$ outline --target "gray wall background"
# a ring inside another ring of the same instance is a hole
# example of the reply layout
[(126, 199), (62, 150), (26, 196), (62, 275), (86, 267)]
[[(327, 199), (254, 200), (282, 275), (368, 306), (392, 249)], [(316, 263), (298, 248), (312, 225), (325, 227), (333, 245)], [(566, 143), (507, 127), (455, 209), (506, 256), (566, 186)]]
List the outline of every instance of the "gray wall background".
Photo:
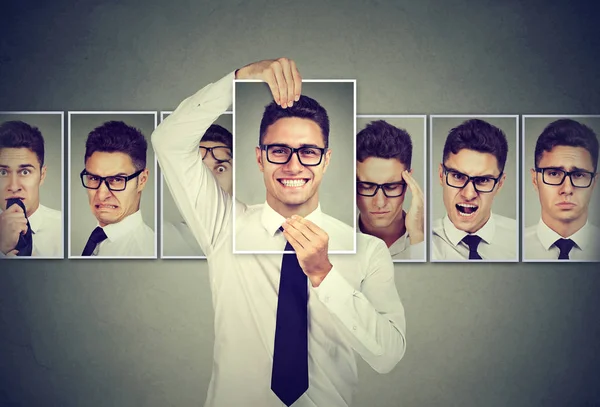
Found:
[[(590, 127), (595, 133), (600, 140), (600, 117), (574, 117), (569, 115), (557, 117), (524, 117), (522, 130), (524, 150), (523, 159), (523, 193), (524, 197), (523, 214), (523, 223), (524, 227), (535, 225), (538, 223), (541, 215), (541, 209), (538, 195), (533, 187), (530, 173), (530, 169), (535, 167), (535, 146), (538, 138), (546, 126), (552, 122), (561, 118), (570, 118)], [(600, 185), (596, 184), (589, 206), (588, 215), (588, 221), (595, 225), (600, 225), (600, 213), (597, 209), (600, 202)]]
[(69, 227), (71, 239), (69, 255), (74, 256), (80, 256), (91, 233), (97, 224), (97, 220), (93, 215), (89, 206), (87, 190), (83, 187), (79, 174), (85, 167), (85, 144), (89, 133), (95, 128), (110, 120), (121, 121), (140, 130), (147, 140), (148, 144), (146, 165), (149, 171), (149, 179), (142, 193), (140, 208), (144, 222), (156, 232), (155, 223), (156, 214), (155, 197), (155, 184), (156, 176), (154, 152), (151, 145), (150, 137), (155, 127), (155, 113), (116, 113), (100, 114), (72, 113), (69, 118), (70, 133), (69, 170), (71, 178), (70, 183), (71, 194), (70, 201), (70, 222)]
[(36, 127), (40, 130), (44, 139), (44, 164), (47, 168), (44, 184), (40, 188), (40, 203), (45, 206), (60, 211), (62, 207), (62, 196), (61, 192), (64, 178), (61, 175), (63, 163), (63, 150), (62, 146), (63, 132), (63, 122), (61, 113), (49, 113), (45, 114), (33, 113), (26, 114), (5, 112), (7, 113), (0, 113), (0, 124), (6, 121), (19, 120)]
[[(403, 117), (357, 117), (357, 134), (373, 121), (383, 120), (394, 126), (407, 131), (411, 138), (412, 146), (412, 155), (411, 168), (413, 168), (413, 176), (421, 188), (425, 196), (425, 209), (427, 214), (428, 198), (428, 192), (425, 181), (427, 168), (425, 163), (426, 127), (427, 118)], [(412, 199), (412, 194), (407, 186), (405, 193), (405, 198), (403, 204), (403, 210), (408, 213)]]
[[(168, 222), (175, 223), (183, 221), (183, 218), (178, 209), (169, 188), (163, 180), (163, 176), (161, 173), (161, 187), (163, 203), (162, 209), (163, 223)], [(231, 132), (232, 132), (232, 115), (230, 112), (222, 115), (215, 121), (215, 124), (219, 124)], [(169, 113), (162, 112), (162, 119), (168, 117)]]
[[(251, 61), (283, 55), (295, 58), (304, 78), (357, 78), (357, 114), (403, 114), (526, 113), (531, 114), (598, 113), (600, 109), (600, 78), (596, 70), (600, 49), (597, 2), (454, 1), (450, 4), (437, 1), (351, 1), (343, 8), (318, 1), (241, 4), (237, 1), (205, 2), (124, 1), (117, 3), (90, 1), (76, 3), (57, 0), (50, 2), (4, 2), (0, 30), (0, 110), (168, 110), (205, 84)], [(206, 262), (148, 260), (91, 262), (60, 260), (31, 262), (0, 272), (0, 405), (27, 406), (199, 406), (204, 401), (211, 372), (213, 337), (213, 314)], [(377, 375), (361, 361), (355, 406), (383, 407), (412, 406), (541, 406), (596, 405), (600, 403), (600, 326), (598, 322), (600, 275), (593, 264), (424, 264), (395, 264), (397, 286), (406, 309), (408, 350), (403, 360), (389, 375)]]
[(473, 116), (466, 116), (461, 118), (439, 117), (432, 117), (431, 122), (431, 147), (430, 168), (431, 192), (431, 217), (432, 221), (442, 217), (447, 213), (444, 204), (442, 187), (439, 183), (438, 167), (442, 161), (443, 149), (447, 136), (451, 129), (470, 119), (477, 118), (485, 121), (501, 129), (506, 135), (508, 146), (507, 159), (504, 170), (506, 177), (503, 187), (495, 196), (492, 208), (493, 213), (517, 220), (518, 205), (517, 196), (518, 163), (517, 146), (517, 128), (519, 118), (500, 118)]
[[(354, 226), (354, 171), (355, 165), (354, 156), (354, 86), (352, 82), (302, 82), (302, 93), (314, 99), (327, 110), (330, 122), (329, 147), (332, 151), (330, 164), (322, 179), (319, 189), (319, 199), (322, 211), (351, 226)], [(235, 150), (234, 154), (235, 164), (235, 186), (234, 195), (237, 200), (249, 205), (265, 203), (266, 193), (263, 176), (258, 167), (255, 156), (255, 148), (258, 144), (260, 124), (265, 106), (272, 102), (273, 98), (268, 86), (264, 83), (248, 82), (235, 82)], [(304, 79), (322, 79), (308, 77), (300, 71)]]

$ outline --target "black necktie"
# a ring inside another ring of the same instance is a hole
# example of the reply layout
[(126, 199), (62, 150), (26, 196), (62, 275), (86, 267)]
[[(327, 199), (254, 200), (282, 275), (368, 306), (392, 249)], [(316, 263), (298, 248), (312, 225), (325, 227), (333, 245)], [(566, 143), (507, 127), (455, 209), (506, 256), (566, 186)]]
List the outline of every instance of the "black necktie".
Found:
[(483, 258), (478, 254), (477, 250), (478, 246), (482, 239), (479, 236), (475, 235), (467, 235), (461, 240), (468, 245), (469, 249), (469, 260), (480, 260)]
[[(273, 361), (271, 388), (274, 393), (288, 406), (294, 403), (309, 387), (308, 370), (308, 320), (307, 311), (308, 293), (307, 278), (300, 266), (295, 253), (283, 255), (279, 288)], [(293, 247), (287, 243), (284, 251), (294, 251)]]
[(82, 256), (91, 256), (95, 249), (98, 244), (107, 239), (107, 236), (102, 228), (98, 226), (93, 231), (90, 236), (82, 253)]
[(32, 230), (28, 219), (26, 210), (25, 206), (21, 200), (16, 198), (9, 198), (7, 201), (7, 209), (14, 204), (18, 205), (23, 209), (25, 218), (27, 219), (27, 232), (24, 234), (20, 234), (19, 237), (18, 242), (14, 249), (18, 250), (17, 256), (32, 256), (32, 248), (33, 244), (32, 239)]
[(569, 254), (572, 248), (574, 247), (575, 243), (573, 240), (569, 239), (564, 239), (562, 238), (557, 240), (554, 244), (555, 246), (559, 248), (560, 251), (558, 259), (563, 260), (568, 260), (569, 258)]

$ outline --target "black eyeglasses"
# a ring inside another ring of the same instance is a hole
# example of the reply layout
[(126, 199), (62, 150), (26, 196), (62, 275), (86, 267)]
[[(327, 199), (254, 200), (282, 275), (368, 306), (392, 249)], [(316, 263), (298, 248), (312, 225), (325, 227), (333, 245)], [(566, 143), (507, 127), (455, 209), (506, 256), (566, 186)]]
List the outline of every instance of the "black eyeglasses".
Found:
[(298, 148), (294, 148), (283, 144), (260, 145), (261, 150), (266, 151), (267, 161), (276, 164), (286, 164), (290, 161), (293, 154), (296, 153), (300, 164), (304, 166), (316, 166), (321, 163), (323, 155), (327, 150), (327, 148), (322, 148), (314, 146), (306, 146)]
[(102, 177), (88, 172), (84, 169), (80, 174), (81, 181), (83, 186), (88, 189), (99, 189), (104, 182), (108, 189), (112, 191), (121, 191), (125, 190), (128, 181), (137, 177), (143, 172), (143, 169), (136, 172), (128, 176), (114, 176)]
[(404, 192), (406, 187), (406, 183), (402, 182), (397, 182), (380, 184), (368, 182), (357, 181), (357, 194), (363, 196), (371, 197), (376, 195), (381, 188), (385, 196), (389, 198), (398, 197), (402, 196)]
[(207, 147), (200, 146), (199, 148), (203, 161), (209, 152), (210, 152), (214, 159), (221, 162), (226, 161), (230, 161), (232, 157), (231, 149), (225, 146)]
[(590, 187), (595, 176), (594, 172), (582, 170), (566, 171), (558, 168), (550, 167), (544, 168), (535, 168), (535, 172), (542, 173), (542, 179), (545, 184), (555, 186), (562, 185), (566, 177), (569, 177), (573, 187), (582, 188), (586, 188)]
[(473, 183), (474, 188), (477, 192), (486, 193), (492, 192), (503, 174), (502, 170), (498, 177), (478, 176), (474, 176), (472, 177), (452, 169), (447, 168), (444, 164), (442, 164), (446, 178), (446, 184), (451, 187), (456, 188), (464, 188), (469, 182)]

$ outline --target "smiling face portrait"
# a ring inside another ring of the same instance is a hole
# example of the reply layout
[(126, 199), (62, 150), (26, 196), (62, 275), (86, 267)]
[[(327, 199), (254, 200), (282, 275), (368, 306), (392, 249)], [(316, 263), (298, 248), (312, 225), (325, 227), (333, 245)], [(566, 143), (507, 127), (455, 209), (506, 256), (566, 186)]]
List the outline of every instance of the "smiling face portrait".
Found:
[(85, 168), (81, 175), (82, 182), (86, 188), (90, 208), (101, 227), (119, 222), (139, 210), (141, 195), (148, 179), (148, 170), (146, 166), (146, 157), (147, 143), (140, 131), (121, 122), (111, 121), (93, 130), (89, 135), (86, 143)]
[[(329, 163), (332, 152), (328, 149), (329, 121), (326, 111), (315, 100), (303, 95), (291, 108), (283, 109), (274, 103), (267, 106), (261, 122), (259, 145), (255, 150), (257, 164), (263, 175), (267, 197), (267, 203), (276, 211), (284, 216), (295, 214), (307, 215), (317, 207), (319, 200), (318, 190)], [(301, 149), (292, 153), (292, 149)]]
[(506, 161), (508, 149), (506, 138), (502, 130), (482, 120), (472, 119), (451, 130), (446, 140), (443, 155), (443, 161), (438, 168), (439, 181), (443, 191), (443, 201), (448, 217), (457, 229), (470, 233), (476, 232), (489, 220), (494, 199), (502, 188), (505, 180), (504, 168)]
[(7, 210), (7, 200), (11, 198), (20, 199), (26, 207), (28, 217), (36, 211), (40, 203), (40, 188), (44, 182), (46, 174), (46, 168), (44, 164), (44, 140), (39, 130), (21, 121), (10, 121), (0, 124), (0, 209)]
[(535, 155), (535, 168), (530, 169), (531, 179), (534, 189), (538, 195), (541, 208), (541, 217), (545, 224), (561, 235), (569, 236), (584, 226), (588, 219), (589, 206), (597, 181), (598, 143), (596, 135), (589, 127), (570, 119), (562, 119), (550, 123), (544, 130), (536, 142)]

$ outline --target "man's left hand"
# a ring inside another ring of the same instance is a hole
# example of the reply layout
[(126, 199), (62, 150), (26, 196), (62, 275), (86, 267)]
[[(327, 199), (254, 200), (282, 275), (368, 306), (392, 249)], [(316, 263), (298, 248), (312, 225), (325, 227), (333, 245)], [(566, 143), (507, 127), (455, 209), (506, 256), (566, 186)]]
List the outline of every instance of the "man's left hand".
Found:
[(283, 223), (284, 232), (284, 236), (294, 249), (296, 253), (300, 266), (311, 282), (314, 288), (319, 286), (319, 285), (333, 267), (328, 258), (328, 242), (329, 238), (326, 232), (312, 222), (298, 215), (294, 215)]
[(424, 196), (420, 187), (409, 171), (404, 171), (402, 174), (403, 178), (411, 192), (412, 196), (410, 208), (405, 218), (405, 226), (409, 235), (410, 244), (413, 245), (424, 241), (424, 218), (425, 214), (424, 203)]

